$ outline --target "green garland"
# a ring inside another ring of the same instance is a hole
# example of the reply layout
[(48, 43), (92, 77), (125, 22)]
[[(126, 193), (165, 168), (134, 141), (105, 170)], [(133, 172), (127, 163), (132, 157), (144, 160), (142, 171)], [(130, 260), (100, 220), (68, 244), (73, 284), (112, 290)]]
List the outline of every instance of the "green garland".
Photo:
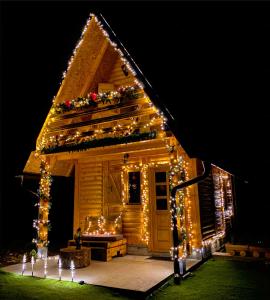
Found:
[(122, 144), (152, 139), (156, 138), (156, 131), (153, 131), (145, 133), (133, 134), (128, 136), (120, 137), (108, 137), (101, 139), (96, 139), (79, 143), (67, 144), (58, 146), (48, 147), (44, 147), (41, 151), (41, 153), (46, 154), (62, 152), (84, 151), (90, 148), (91, 148), (114, 145), (118, 144)]
[(97, 93), (92, 92), (87, 95), (87, 97), (79, 97), (71, 100), (67, 100), (61, 103), (57, 104), (53, 104), (51, 111), (53, 115), (60, 114), (74, 110), (81, 110), (87, 108), (96, 108), (98, 105), (98, 103), (110, 103), (108, 104), (115, 103), (124, 102), (128, 100), (137, 99), (143, 96), (143, 93), (139, 87), (136, 85), (134, 86), (129, 86), (125, 88), (120, 88), (116, 91), (111, 91), (95, 94)]

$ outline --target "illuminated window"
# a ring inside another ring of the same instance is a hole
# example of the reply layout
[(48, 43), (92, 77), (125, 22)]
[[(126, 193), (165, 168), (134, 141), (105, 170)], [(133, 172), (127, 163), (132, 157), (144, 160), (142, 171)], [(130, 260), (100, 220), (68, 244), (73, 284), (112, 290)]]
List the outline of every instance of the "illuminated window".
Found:
[(168, 208), (167, 198), (168, 194), (167, 183), (167, 174), (166, 172), (162, 172), (158, 171), (160, 172), (155, 172), (155, 184), (156, 202), (156, 210), (167, 210)]
[(140, 190), (140, 172), (130, 172), (128, 173), (129, 187), (129, 204), (139, 204), (141, 203)]

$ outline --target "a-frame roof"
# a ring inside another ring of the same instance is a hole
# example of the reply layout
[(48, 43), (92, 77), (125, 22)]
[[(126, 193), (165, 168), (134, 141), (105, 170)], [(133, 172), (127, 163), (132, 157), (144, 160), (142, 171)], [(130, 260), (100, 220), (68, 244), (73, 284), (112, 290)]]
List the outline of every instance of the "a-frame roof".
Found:
[[(106, 51), (114, 52), (128, 68), (132, 75), (135, 83), (139, 85), (144, 90), (156, 107), (160, 110), (167, 120), (167, 124), (174, 134), (178, 137), (178, 140), (181, 144), (181, 140), (178, 134), (176, 121), (164, 103), (158, 97), (150, 83), (140, 69), (105, 19), (101, 14), (97, 15), (91, 14), (82, 32), (81, 38), (75, 48), (72, 56), (68, 64), (68, 68), (63, 74), (63, 79), (58, 92), (53, 101), (54, 105), (60, 103), (68, 99), (72, 99), (79, 96), (84, 96), (89, 89), (89, 86), (92, 86), (101, 63), (104, 58)], [(37, 148), (39, 148), (43, 135), (49, 122), (49, 114), (37, 139)], [(110, 59), (117, 59), (111, 54)], [(109, 63), (107, 60), (107, 66)]]
[[(52, 107), (44, 123), (36, 143), (37, 150), (42, 150), (51, 138), (56, 139), (58, 145), (59, 138), (74, 133), (77, 127), (84, 128), (84, 136), (95, 131), (96, 125), (100, 128), (101, 122), (110, 123), (106, 128), (102, 127), (102, 131), (112, 129), (112, 124), (117, 117), (108, 116), (104, 117), (103, 109), (97, 109), (94, 114), (100, 116), (90, 120), (82, 114), (70, 114), (66, 116), (58, 118), (55, 115), (55, 107), (73, 99), (78, 99), (78, 97), (85, 97), (91, 91), (96, 91), (99, 83), (104, 81), (110, 83), (115, 87), (136, 86), (137, 94), (146, 100), (140, 99), (133, 104), (126, 103), (128, 110), (136, 108), (136, 113), (128, 112), (124, 112), (118, 116), (123, 120), (128, 118), (134, 123), (136, 118), (136, 127), (146, 127), (163, 128), (164, 121), (172, 116), (166, 111), (166, 107), (155, 98), (155, 102), (148, 99), (148, 92), (154, 96), (152, 87), (122, 44), (118, 39), (102, 15), (98, 16), (91, 14), (83, 30), (79, 41), (68, 64), (67, 70), (63, 75), (63, 79), (58, 92), (53, 101)], [(23, 172), (36, 172), (38, 168), (38, 160), (34, 158), (34, 151), (32, 153)], [(71, 167), (70, 163), (63, 166), (59, 164), (54, 170), (54, 175), (65, 173), (70, 175)], [(128, 70), (125, 71), (121, 70), (121, 75), (113, 76), (114, 70), (120, 67)], [(149, 128), (149, 139), (153, 138), (154, 131)], [(114, 110), (121, 107), (124, 109), (121, 104), (111, 107)], [(124, 123), (129, 129), (129, 124)], [(143, 89), (145, 93), (139, 93)], [(147, 132), (141, 134), (146, 136)]]
[[(104, 28), (109, 33), (110, 39), (114, 42), (124, 55), (124, 56), (129, 62), (129, 63), (136, 72), (136, 76), (144, 86), (145, 90), (150, 97), (153, 102), (163, 111), (166, 116), (168, 120), (169, 125), (171, 129), (179, 140), (187, 152), (191, 157), (199, 157), (202, 159), (209, 159), (215, 163), (218, 164), (214, 157), (211, 155), (214, 153), (208, 153), (204, 151), (205, 147), (203, 138), (203, 134), (198, 140), (198, 135), (193, 138), (193, 136), (182, 135), (183, 129), (183, 124), (180, 119), (181, 117), (180, 113), (176, 110), (174, 110), (174, 106), (169, 103), (171, 105), (167, 105), (169, 99), (166, 99), (162, 93), (159, 92), (165, 89), (158, 89), (159, 95), (161, 96), (160, 98), (145, 77), (140, 71), (137, 67), (127, 51), (125, 49), (116, 36), (110, 28), (106, 21), (99, 15), (99, 20)], [(202, 129), (204, 125), (204, 116), (199, 114), (198, 112), (200, 109), (200, 105), (203, 105), (204, 99), (201, 99), (200, 104), (194, 116), (201, 119), (201, 124)], [(213, 121), (213, 125), (214, 131), (216, 131), (215, 126), (216, 121)], [(198, 99), (194, 104), (194, 106), (198, 104)], [(191, 120), (189, 126), (193, 126)], [(194, 112), (187, 112), (187, 114), (191, 114)], [(224, 168), (226, 166), (222, 165), (220, 166)], [(157, 84), (155, 84), (155, 88), (157, 88)], [(224, 137), (220, 137), (220, 139), (224, 139)], [(178, 102), (182, 99), (177, 99)], [(170, 97), (172, 94), (170, 92)], [(216, 117), (214, 115), (214, 120)], [(181, 138), (184, 136), (186, 138)], [(159, 100), (162, 98), (162, 101)], [(198, 124), (198, 121), (195, 123)], [(221, 97), (225, 98), (224, 96)], [(209, 120), (208, 123), (209, 126)]]

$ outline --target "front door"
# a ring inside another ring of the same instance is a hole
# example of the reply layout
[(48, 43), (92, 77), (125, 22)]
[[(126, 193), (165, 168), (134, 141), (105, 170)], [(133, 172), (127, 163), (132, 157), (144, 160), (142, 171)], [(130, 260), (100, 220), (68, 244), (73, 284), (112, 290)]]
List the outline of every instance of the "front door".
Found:
[(153, 247), (153, 252), (162, 252), (168, 254), (170, 250), (171, 246), (172, 239), (171, 234), (171, 219), (169, 201), (169, 174), (164, 167), (159, 169), (152, 169), (152, 175), (151, 173), (152, 181), (151, 197), (152, 207), (152, 235), (153, 239), (152, 243)]

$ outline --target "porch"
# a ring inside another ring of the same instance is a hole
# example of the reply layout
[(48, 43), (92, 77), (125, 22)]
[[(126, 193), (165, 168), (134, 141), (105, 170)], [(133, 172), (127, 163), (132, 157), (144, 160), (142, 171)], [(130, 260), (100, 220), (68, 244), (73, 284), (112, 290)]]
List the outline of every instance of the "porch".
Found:
[[(172, 261), (154, 259), (148, 256), (143, 256), (127, 255), (123, 257), (117, 257), (108, 262), (104, 262), (92, 260), (90, 265), (87, 267), (75, 270), (74, 280), (75, 282), (84, 281), (85, 283), (112, 288), (119, 289), (128, 290), (145, 294), (155, 289), (173, 274), (173, 265)], [(57, 268), (58, 256), (48, 258), (47, 278), (59, 280), (58, 267)], [(34, 276), (44, 278), (44, 261), (38, 260), (34, 266)], [(3, 271), (21, 274), (22, 268), (22, 264), (17, 264), (2, 268)], [(62, 280), (71, 281), (71, 274), (70, 270), (62, 269)], [(188, 270), (200, 262), (198, 259), (187, 259), (187, 270)], [(27, 262), (24, 275), (31, 276), (31, 264)]]

